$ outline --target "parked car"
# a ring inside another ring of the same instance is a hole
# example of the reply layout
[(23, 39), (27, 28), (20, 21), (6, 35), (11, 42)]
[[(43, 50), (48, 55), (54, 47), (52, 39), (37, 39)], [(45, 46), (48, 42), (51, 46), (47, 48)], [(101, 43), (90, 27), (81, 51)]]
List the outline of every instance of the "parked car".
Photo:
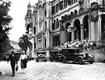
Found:
[(46, 62), (47, 60), (47, 58), (45, 53), (37, 53), (36, 62), (42, 61)]
[(55, 61), (60, 62), (65, 62), (66, 61), (63, 55), (59, 53), (61, 52), (58, 50), (54, 50), (56, 51), (50, 52), (50, 58), (49, 58), (51, 62)]
[(69, 61), (73, 63), (75, 63), (84, 64), (86, 62), (93, 63), (94, 62), (94, 58), (91, 54), (84, 52), (80, 51), (82, 50), (78, 48), (66, 48), (68, 49), (63, 49), (61, 52), (62, 55), (66, 57), (65, 58), (64, 60), (67, 60), (64, 62)]

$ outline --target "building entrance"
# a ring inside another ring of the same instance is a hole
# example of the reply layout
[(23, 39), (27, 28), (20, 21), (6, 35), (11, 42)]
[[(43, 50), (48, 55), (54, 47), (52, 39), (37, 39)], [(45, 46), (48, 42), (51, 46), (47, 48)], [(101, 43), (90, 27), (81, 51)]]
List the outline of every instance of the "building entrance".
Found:
[(101, 19), (101, 36), (102, 34), (101, 39), (104, 40), (105, 40), (105, 15), (104, 13), (101, 17), (102, 21)]
[(82, 38), (86, 39), (89, 39), (89, 26), (87, 25), (89, 25), (88, 21), (89, 17), (90, 16), (86, 15), (83, 20), (83, 27), (84, 25), (83, 31), (84, 37)]
[[(71, 41), (72, 39), (72, 31), (67, 31), (67, 41)], [(68, 22), (66, 25), (66, 31), (68, 28), (69, 27), (72, 25)]]
[(76, 27), (76, 30), (74, 32), (74, 40), (79, 39), (77, 40), (81, 40), (81, 33), (80, 22), (77, 18), (74, 22), (74, 27)]

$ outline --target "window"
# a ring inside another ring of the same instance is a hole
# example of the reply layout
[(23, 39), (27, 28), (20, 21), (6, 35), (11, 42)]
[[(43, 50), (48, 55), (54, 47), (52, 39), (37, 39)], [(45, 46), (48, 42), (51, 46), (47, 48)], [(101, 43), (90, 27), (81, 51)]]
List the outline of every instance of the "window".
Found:
[(74, 4), (75, 3), (79, 0), (74, 0)]
[(45, 48), (46, 46), (46, 37), (45, 39)]
[(72, 0), (68, 1), (68, 5), (71, 5), (72, 3), (72, 1), (70, 1)]
[(34, 49), (36, 49), (36, 42), (34, 42)]
[(102, 2), (105, 7), (105, 0), (102, 1), (104, 2)]
[(64, 7), (67, 7), (67, 2), (68, 1), (64, 0)]
[(34, 27), (34, 35), (36, 32), (36, 27)]
[(47, 29), (47, 21), (45, 21), (45, 32)]
[(75, 16), (79, 14), (78, 13), (76, 9), (74, 12)]
[(54, 30), (54, 23), (52, 23), (52, 30)]
[(62, 10), (63, 8), (63, 2), (62, 0), (59, 4), (59, 9)]
[(60, 3), (56, 4), (56, 12), (60, 11), (59, 10), (59, 4)]
[(47, 16), (47, 13), (45, 9), (45, 16)]
[(55, 35), (53, 38), (53, 46), (59, 46), (60, 44), (60, 35)]
[(56, 23), (56, 29), (59, 28), (59, 22), (57, 18)]
[(52, 9), (52, 15), (56, 14), (55, 13), (55, 6), (53, 6)]

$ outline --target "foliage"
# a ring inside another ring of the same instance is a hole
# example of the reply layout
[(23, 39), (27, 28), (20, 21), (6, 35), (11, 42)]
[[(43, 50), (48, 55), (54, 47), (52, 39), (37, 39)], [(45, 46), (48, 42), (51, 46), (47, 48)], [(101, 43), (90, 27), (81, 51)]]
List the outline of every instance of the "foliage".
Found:
[(10, 23), (12, 19), (8, 14), (10, 5), (11, 5), (11, 2), (7, 0), (8, 1), (4, 0), (6, 1), (2, 0), (0, 0), (0, 53), (8, 52), (8, 51), (11, 47), (9, 41), (8, 33), (11, 28), (10, 26), (9, 28), (9, 23)]
[(25, 54), (28, 48), (31, 49), (32, 49), (32, 44), (29, 40), (28, 36), (27, 35), (23, 35), (21, 38), (20, 36), (19, 43), (18, 43), (20, 47), (24, 52), (25, 50)]

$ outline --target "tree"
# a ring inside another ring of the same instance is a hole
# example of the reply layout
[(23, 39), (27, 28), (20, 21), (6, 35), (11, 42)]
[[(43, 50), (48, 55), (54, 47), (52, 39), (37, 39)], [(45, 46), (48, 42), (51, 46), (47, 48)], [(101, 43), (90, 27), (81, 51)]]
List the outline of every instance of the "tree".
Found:
[(21, 38), (20, 36), (19, 43), (18, 43), (20, 47), (24, 52), (25, 50), (25, 54), (26, 54), (28, 47), (31, 52), (32, 48), (32, 44), (29, 40), (28, 36), (27, 35), (23, 35)]
[(11, 16), (8, 15), (9, 9), (11, 2), (10, 1), (6, 1), (0, 0), (0, 53), (4, 53), (9, 51), (7, 50), (10, 50), (11, 46), (9, 42), (9, 40), (8, 33), (11, 28), (10, 26), (9, 28), (9, 23), (10, 23), (12, 19)]

